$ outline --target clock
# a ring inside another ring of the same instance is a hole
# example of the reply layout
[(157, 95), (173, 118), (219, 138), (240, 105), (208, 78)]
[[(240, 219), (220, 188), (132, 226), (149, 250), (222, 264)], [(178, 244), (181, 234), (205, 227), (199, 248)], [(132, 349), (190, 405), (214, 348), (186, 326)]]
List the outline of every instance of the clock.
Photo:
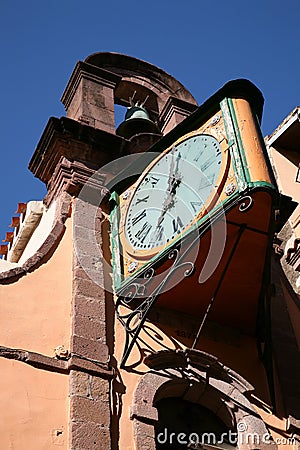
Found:
[(131, 251), (152, 252), (166, 245), (178, 237), (195, 219), (203, 209), (209, 200), (213, 199), (217, 193), (218, 182), (221, 170), (223, 154), (220, 144), (213, 135), (200, 133), (188, 136), (178, 142), (160, 156), (140, 179), (131, 197), (126, 214), (124, 227), (125, 231), (125, 238), (129, 245)]
[[(257, 121), (261, 117), (262, 97), (254, 86), (245, 80), (235, 80), (225, 86), (150, 148), (148, 157), (139, 157), (130, 168), (126, 167), (111, 197), (111, 249), (112, 269), (117, 316), (125, 330), (125, 343), (122, 365), (124, 365), (138, 338), (139, 361), (144, 350), (157, 349), (159, 342), (157, 333), (153, 333), (154, 347), (150, 341), (153, 329), (146, 321), (154, 322), (162, 337), (177, 317), (179, 321), (182, 313), (199, 320), (200, 328), (193, 345), (196, 349), (203, 323), (203, 317), (221, 325), (241, 330), (248, 335), (257, 336), (257, 321), (264, 312), (260, 309), (261, 299), (267, 297), (265, 268), (269, 260), (272, 231), (275, 227), (274, 211), (279, 207), (279, 196)], [(149, 159), (155, 151), (161, 152), (149, 165)], [(166, 339), (161, 339), (161, 348), (166, 349)], [(142, 173), (136, 180), (132, 178), (136, 173)], [(174, 311), (171, 321), (169, 311)]]
[(161, 260), (161, 257), (188, 236), (191, 231), (196, 230), (210, 220), (209, 215), (236, 193), (238, 189), (233, 165), (224, 112), (217, 108), (214, 113), (194, 124), (192, 128), (180, 134), (175, 132), (172, 138), (167, 136), (154, 146), (152, 151), (160, 151), (157, 156), (144, 170), (137, 180), (123, 191), (112, 195), (113, 206), (111, 214), (111, 242), (114, 286), (118, 290), (141, 271)]

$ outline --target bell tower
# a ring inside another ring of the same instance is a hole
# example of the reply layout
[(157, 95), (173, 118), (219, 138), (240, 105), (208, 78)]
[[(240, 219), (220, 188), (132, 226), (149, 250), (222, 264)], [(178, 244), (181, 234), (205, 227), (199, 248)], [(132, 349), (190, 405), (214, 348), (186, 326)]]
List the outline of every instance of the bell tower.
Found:
[(196, 109), (197, 105), (195, 100), (185, 87), (170, 75), (150, 64), (132, 57), (115, 53), (96, 53), (86, 58), (85, 62), (78, 62), (61, 99), (66, 109), (67, 117), (104, 131), (115, 133), (114, 103), (128, 107), (133, 107), (133, 99), (138, 102), (143, 102), (151, 121), (157, 123), (158, 129), (150, 131), (160, 131), (164, 134), (174, 127)]
[[(119, 396), (118, 389), (123, 389), (121, 383), (115, 379), (117, 391), (111, 390), (114, 371), (119, 369), (115, 354), (115, 323), (114, 300), (111, 289), (105, 289), (103, 280), (109, 278), (105, 266), (105, 261), (111, 262), (107, 245), (110, 229), (108, 220), (107, 195), (103, 206), (93, 200), (101, 192), (105, 196), (107, 181), (128, 165), (128, 156), (144, 152), (194, 111), (197, 107), (196, 101), (185, 87), (169, 74), (151, 64), (128, 56), (115, 53), (96, 53), (77, 63), (62, 96), (62, 101), (66, 110), (66, 117), (50, 118), (29, 165), (30, 170), (47, 185), (48, 191), (44, 201), (47, 208), (65, 206), (71, 207), (73, 254), (72, 302), (71, 329), (69, 355), (73, 355), (68, 361), (68, 374), (70, 381), (70, 402), (69, 435), (70, 448), (120, 448), (124, 445), (118, 442), (119, 419), (110, 411), (117, 406), (111, 396)], [(116, 104), (127, 108), (126, 118), (116, 130), (114, 112)], [(105, 172), (101, 172), (101, 167), (111, 167)], [(88, 198), (81, 194), (87, 188)]]

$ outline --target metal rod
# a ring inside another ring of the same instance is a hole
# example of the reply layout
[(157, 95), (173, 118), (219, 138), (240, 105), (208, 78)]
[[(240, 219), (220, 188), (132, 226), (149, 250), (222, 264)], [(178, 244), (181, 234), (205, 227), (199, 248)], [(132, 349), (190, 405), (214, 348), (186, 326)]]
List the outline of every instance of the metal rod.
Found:
[[(260, 230), (256, 228), (245, 225), (245, 230), (247, 230), (251, 231), (255, 233), (261, 234), (265, 236), (269, 236), (269, 231), (266, 231)], [(231, 221), (227, 219), (226, 222), (228, 224), (233, 226), (240, 227), (241, 225), (241, 224)]]
[(222, 283), (225, 276), (228, 268), (235, 252), (241, 237), (246, 227), (246, 224), (241, 224), (237, 238), (233, 247), (230, 254), (224, 269), (220, 278), (213, 296), (210, 301), (203, 318), (200, 325), (195, 339), (191, 348), (194, 349), (198, 343), (203, 327), (207, 319), (208, 315), (209, 312), (214, 302)]

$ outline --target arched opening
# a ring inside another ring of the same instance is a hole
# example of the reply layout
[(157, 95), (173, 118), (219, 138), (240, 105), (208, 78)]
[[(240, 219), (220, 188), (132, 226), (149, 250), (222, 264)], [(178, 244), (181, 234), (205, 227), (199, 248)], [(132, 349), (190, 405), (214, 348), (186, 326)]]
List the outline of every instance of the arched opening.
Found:
[(114, 105), (115, 129), (116, 128), (124, 121), (126, 112), (127, 112), (127, 107), (116, 103)]
[[(147, 448), (147, 450), (184, 449), (202, 449), (206, 450), (219, 449), (234, 450), (238, 446), (239, 450), (268, 449), (277, 450), (276, 442), (271, 441), (265, 442), (263, 437), (269, 434), (265, 424), (248, 399), (245, 394), (254, 390), (252, 385), (239, 374), (221, 363), (213, 355), (197, 350), (188, 349), (184, 351), (177, 350), (173, 351), (169, 350), (158, 352), (146, 360), (151, 371), (142, 376), (136, 388), (131, 411), (131, 417), (134, 427), (136, 450)], [(199, 434), (200, 442), (188, 442), (192, 432), (192, 438)], [(158, 437), (159, 433), (166, 433), (164, 429), (168, 430), (166, 440), (164, 435)], [(172, 433), (172, 442), (170, 442), (170, 433)], [(201, 435), (204, 441), (202, 445)]]
[(158, 421), (155, 426), (155, 434), (156, 450), (178, 449), (178, 450), (190, 448), (202, 448), (206, 446), (230, 449), (235, 447), (235, 443), (231, 436), (229, 428), (223, 423), (219, 417), (207, 408), (200, 404), (185, 400), (182, 398), (170, 397), (168, 398), (163, 398), (157, 402), (156, 407), (158, 411)]

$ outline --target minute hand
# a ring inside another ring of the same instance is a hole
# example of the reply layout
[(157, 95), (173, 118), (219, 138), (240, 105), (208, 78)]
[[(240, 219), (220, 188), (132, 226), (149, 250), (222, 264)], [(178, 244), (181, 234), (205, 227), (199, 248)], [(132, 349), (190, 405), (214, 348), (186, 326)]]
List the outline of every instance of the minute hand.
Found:
[(171, 184), (170, 182), (170, 191), (168, 191), (168, 194), (163, 204), (162, 210), (157, 223), (157, 227), (161, 225), (162, 222), (167, 211), (174, 206), (175, 201), (174, 200), (176, 193), (178, 187), (181, 181), (182, 180), (178, 177), (174, 176), (172, 182)]
[(178, 174), (179, 168), (179, 163), (181, 158), (181, 154), (179, 153), (176, 159), (176, 166), (174, 171), (174, 155), (172, 155), (172, 160), (171, 164), (169, 177), (168, 182), (168, 190), (171, 194), (175, 195), (177, 187), (179, 186), (181, 180), (181, 176)]
[(173, 152), (175, 149), (175, 147), (174, 147), (171, 152), (171, 161), (169, 174), (168, 181), (168, 192), (171, 192), (172, 190), (174, 179), (174, 174), (175, 176), (174, 169), (174, 156)]
[(176, 167), (174, 171), (174, 156), (173, 152), (176, 148), (174, 146), (171, 153), (172, 157), (170, 167), (168, 182), (167, 196), (164, 201), (161, 213), (158, 219), (157, 226), (158, 227), (159, 227), (163, 220), (166, 213), (174, 204), (174, 197), (176, 193), (177, 187), (178, 187), (180, 183), (180, 179), (177, 175), (179, 162), (181, 155), (179, 154), (176, 160)]
[(162, 210), (157, 223), (157, 227), (160, 226), (160, 225), (164, 218), (164, 216), (171, 205), (172, 205), (173, 201), (173, 195), (172, 195), (174, 180), (174, 157), (173, 152), (175, 148), (174, 147), (171, 151), (171, 160), (169, 174), (168, 179), (168, 183), (167, 194), (165, 198), (162, 206)]
[(170, 192), (165, 200), (163, 204), (162, 210), (157, 222), (157, 226), (158, 228), (161, 224), (163, 220), (165, 215), (169, 208), (173, 206), (174, 202), (174, 194), (173, 194)]

